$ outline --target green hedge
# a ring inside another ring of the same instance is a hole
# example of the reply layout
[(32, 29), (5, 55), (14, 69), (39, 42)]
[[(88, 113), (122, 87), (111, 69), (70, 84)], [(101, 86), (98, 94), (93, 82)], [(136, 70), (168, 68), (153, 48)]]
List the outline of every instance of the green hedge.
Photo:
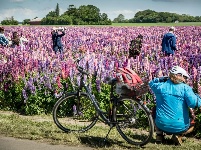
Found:
[[(29, 90), (26, 91), (26, 98), (23, 92), (25, 86), (24, 79), (20, 79), (16, 82), (11, 82), (11, 80), (3, 81), (5, 82), (1, 85), (4, 85), (4, 90), (0, 90), (0, 109), (3, 110), (7, 110), (17, 112), (26, 115), (31, 115), (50, 114), (52, 113), (52, 109), (54, 105), (58, 98), (58, 97), (55, 96), (55, 90), (57, 90), (57, 93), (64, 92), (69, 92), (73, 90), (69, 78), (65, 79), (61, 79), (61, 86), (59, 89), (57, 84), (52, 85), (54, 88), (50, 90), (45, 86), (41, 85), (38, 83), (34, 83), (35, 87), (36, 87), (34, 93)], [(110, 89), (110, 85), (103, 83), (101, 83), (101, 90), (97, 88), (97, 82), (95, 78), (90, 79), (91, 85), (90, 83), (91, 87), (93, 93), (99, 102), (101, 108), (105, 111), (107, 110), (109, 103)], [(196, 110), (197, 114), (196, 123), (195, 129), (193, 133), (188, 136), (195, 136), (199, 138), (201, 137), (201, 125), (200, 127), (201, 119), (201, 115), (199, 111), (200, 110)], [(144, 97), (146, 99), (148, 106), (151, 110), (154, 105), (154, 98), (152, 94), (151, 93), (147, 93)]]

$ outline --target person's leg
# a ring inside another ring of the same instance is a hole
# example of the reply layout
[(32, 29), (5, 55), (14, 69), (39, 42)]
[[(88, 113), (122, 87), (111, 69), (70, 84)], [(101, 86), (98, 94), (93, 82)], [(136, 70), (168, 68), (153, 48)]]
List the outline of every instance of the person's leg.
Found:
[(165, 50), (165, 56), (170, 56), (171, 54), (166, 52)]
[(171, 140), (172, 138), (172, 140), (175, 144), (176, 145), (181, 145), (182, 143), (182, 135), (177, 135), (173, 134)]
[(155, 124), (156, 136), (156, 141), (157, 143), (161, 143), (164, 142), (164, 134), (162, 130), (161, 132), (161, 130), (157, 128), (156, 124), (154, 123)]
[(53, 47), (53, 49), (55, 53), (56, 54), (58, 50), (58, 46), (54, 46), (56, 47)]
[[(162, 143), (164, 140), (164, 135), (162, 131), (156, 126), (155, 122), (154, 122), (155, 129), (156, 133), (156, 142), (158, 143)], [(155, 105), (152, 109), (152, 116), (154, 120), (155, 121), (156, 115), (156, 107)]]
[(63, 54), (63, 46), (59, 47), (59, 50), (60, 54)]
[(176, 145), (181, 145), (184, 139), (183, 137), (188, 134), (192, 132), (194, 128), (194, 124), (191, 124), (191, 125), (188, 130), (183, 133), (179, 135), (173, 135), (172, 138), (173, 142), (174, 141)]
[(188, 130), (181, 135), (183, 136), (190, 133), (194, 130), (194, 126), (190, 126)]

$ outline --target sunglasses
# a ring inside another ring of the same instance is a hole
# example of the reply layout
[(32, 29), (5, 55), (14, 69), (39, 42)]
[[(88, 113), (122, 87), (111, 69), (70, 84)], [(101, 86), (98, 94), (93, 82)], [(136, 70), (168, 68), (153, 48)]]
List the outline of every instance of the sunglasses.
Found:
[(186, 80), (189, 78), (179, 73), (177, 75), (181, 76)]

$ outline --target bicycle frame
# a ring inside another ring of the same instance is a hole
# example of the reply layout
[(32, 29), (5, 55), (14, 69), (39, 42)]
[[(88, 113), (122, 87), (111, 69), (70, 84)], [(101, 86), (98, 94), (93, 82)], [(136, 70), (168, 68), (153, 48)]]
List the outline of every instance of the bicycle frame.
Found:
[[(93, 104), (93, 105), (98, 113), (98, 114), (104, 122), (105, 123), (109, 125), (116, 123), (110, 120), (112, 120), (114, 119), (110, 117), (106, 118), (108, 117), (104, 114), (108, 112), (103, 112), (101, 108), (99, 107), (97, 99), (93, 96), (89, 89), (84, 80), (84, 75), (85, 74), (81, 73), (80, 85), (78, 89), (78, 97), (79, 97), (82, 90), (84, 88), (89, 97)], [(110, 107), (111, 107), (115, 104), (113, 103), (117, 103), (117, 99), (118, 101), (117, 97), (114, 96), (113, 92), (113, 88), (114, 84), (111, 85), (110, 100)], [(112, 110), (112, 108), (109, 109)], [(112, 119), (109, 119), (110, 118)]]

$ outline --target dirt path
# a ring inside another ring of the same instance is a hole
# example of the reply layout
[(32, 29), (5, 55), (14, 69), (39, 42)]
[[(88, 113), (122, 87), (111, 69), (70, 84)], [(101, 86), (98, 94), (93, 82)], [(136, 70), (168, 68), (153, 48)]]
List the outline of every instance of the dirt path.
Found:
[(35, 141), (23, 139), (19, 139), (10, 137), (4, 137), (0, 136), (0, 150), (95, 150), (95, 149), (88, 147), (75, 147), (64, 145), (52, 145), (45, 143), (43, 143)]
[[(96, 148), (81, 146), (77, 146), (59, 145), (53, 145), (44, 141), (38, 141), (25, 139), (21, 139), (12, 137), (5, 137), (4, 135), (0, 135), (0, 150), (96, 150)], [(0, 111), (1, 114), (8, 115), (16, 114), (20, 116), (22, 118), (26, 118), (33, 121), (38, 122), (45, 122), (43, 121), (53, 122), (52, 116), (51, 115), (49, 116), (43, 115), (45, 116), (26, 116), (18, 114), (13, 112), (7, 111)]]

